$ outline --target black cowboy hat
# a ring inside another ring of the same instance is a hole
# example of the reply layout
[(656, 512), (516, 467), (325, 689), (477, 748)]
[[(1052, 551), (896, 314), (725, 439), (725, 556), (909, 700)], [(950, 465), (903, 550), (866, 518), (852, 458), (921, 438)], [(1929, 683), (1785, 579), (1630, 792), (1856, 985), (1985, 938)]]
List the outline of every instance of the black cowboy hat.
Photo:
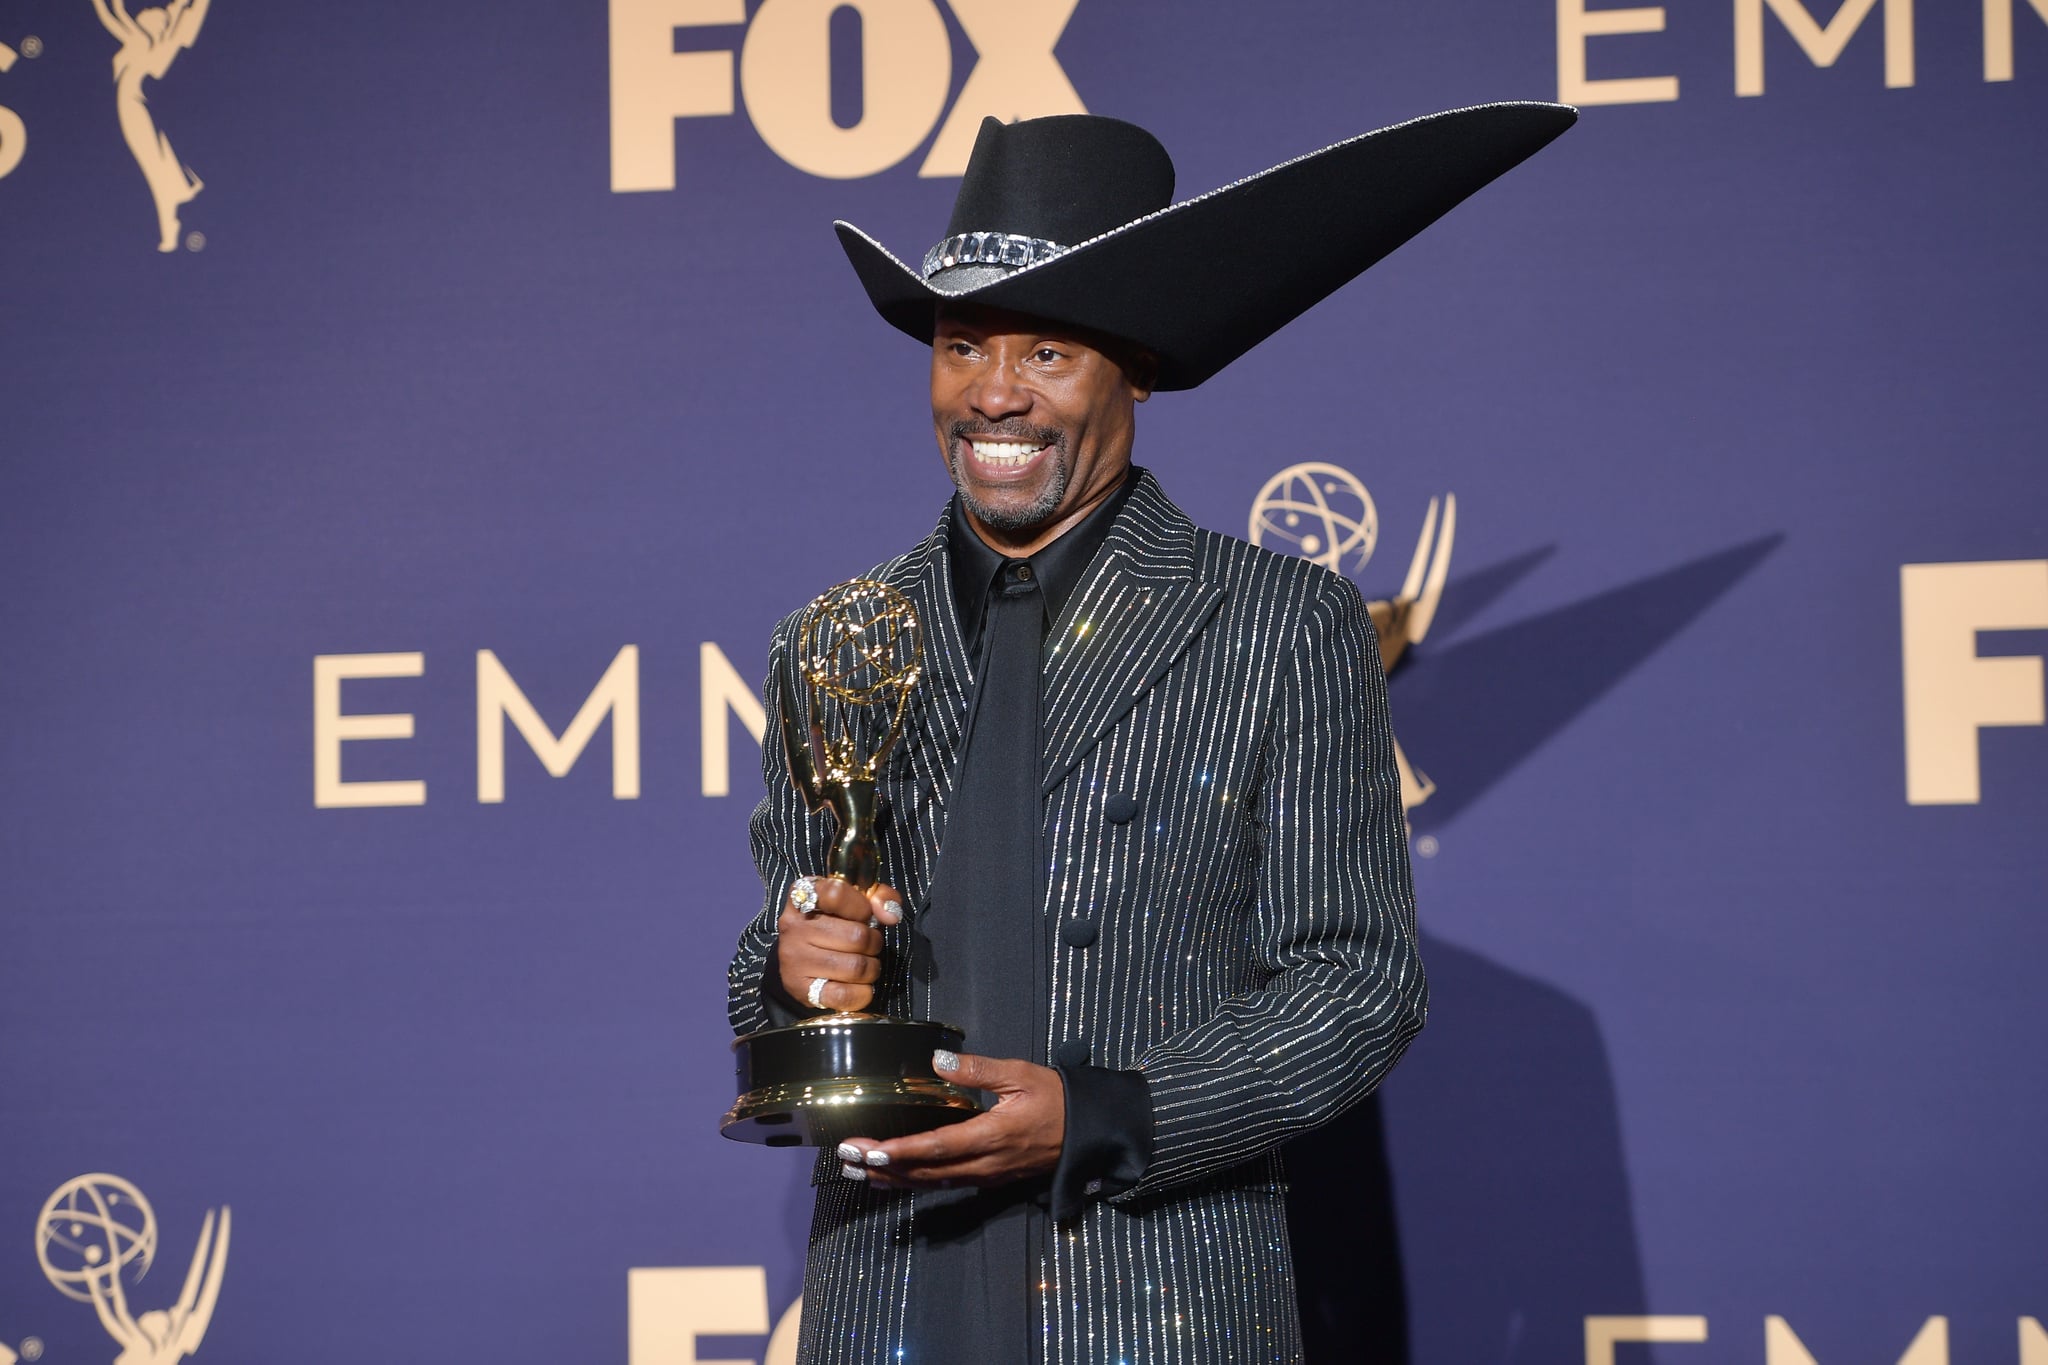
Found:
[(990, 117), (981, 126), (944, 238), (914, 270), (849, 222), (834, 223), (842, 245), (875, 306), (888, 323), (929, 344), (938, 303), (958, 299), (1046, 318), (1140, 345), (1158, 360), (1157, 389), (1192, 389), (1570, 127), (1578, 115), (1568, 106), (1527, 102), (1492, 104), (1431, 115), (1354, 137), (1188, 201), (1172, 204), (1173, 164), (1154, 136), (1129, 123), (1093, 115), (1062, 115), (1009, 124)]

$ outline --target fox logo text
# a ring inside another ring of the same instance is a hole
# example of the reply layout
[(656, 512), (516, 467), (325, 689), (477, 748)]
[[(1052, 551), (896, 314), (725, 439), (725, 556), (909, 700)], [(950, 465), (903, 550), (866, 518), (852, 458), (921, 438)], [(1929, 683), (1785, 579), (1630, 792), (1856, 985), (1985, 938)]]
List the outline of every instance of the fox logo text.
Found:
[(1903, 565), (1901, 572), (1901, 613), (1907, 802), (1913, 805), (1976, 804), (1980, 801), (1980, 728), (2045, 724), (2043, 658), (2019, 651), (2003, 657), (1981, 655), (1979, 632), (2048, 630), (2048, 560)]
[(631, 1268), (628, 1273), (628, 1365), (742, 1365), (739, 1360), (708, 1361), (698, 1355), (698, 1339), (706, 1336), (766, 1338), (764, 1355), (745, 1357), (745, 1365), (794, 1365), (801, 1318), (801, 1298), (792, 1303), (771, 1326), (766, 1271), (761, 1266)]
[[(989, 115), (1006, 121), (1087, 111), (1053, 52), (1079, 0), (947, 0), (948, 9), (977, 53), (976, 62), (950, 109), (953, 39), (938, 0), (762, 0), (749, 24), (744, 0), (609, 0), (611, 181), (614, 192), (672, 190), (677, 186), (676, 120), (734, 115), (739, 97), (761, 139), (788, 164), (815, 176), (840, 179), (872, 176), (902, 162), (939, 128), (918, 174), (929, 178), (962, 174), (979, 125)], [(834, 16), (848, 10), (859, 18), (861, 113), (846, 127), (833, 118), (830, 56)]]

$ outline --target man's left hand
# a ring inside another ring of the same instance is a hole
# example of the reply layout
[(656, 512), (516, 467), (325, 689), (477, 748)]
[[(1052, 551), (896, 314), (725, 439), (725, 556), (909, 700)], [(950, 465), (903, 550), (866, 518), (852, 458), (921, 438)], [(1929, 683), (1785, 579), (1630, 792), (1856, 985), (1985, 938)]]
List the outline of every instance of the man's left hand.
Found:
[(1064, 1085), (1057, 1071), (1023, 1061), (962, 1055), (957, 1057), (957, 1070), (938, 1070), (943, 1078), (966, 1088), (992, 1092), (997, 1102), (983, 1114), (947, 1127), (883, 1142), (862, 1138), (849, 1139), (837, 1149), (846, 1175), (886, 1188), (927, 1189), (961, 1186), (994, 1186), (1050, 1172), (1056, 1167), (1063, 1146), (1065, 1114)]

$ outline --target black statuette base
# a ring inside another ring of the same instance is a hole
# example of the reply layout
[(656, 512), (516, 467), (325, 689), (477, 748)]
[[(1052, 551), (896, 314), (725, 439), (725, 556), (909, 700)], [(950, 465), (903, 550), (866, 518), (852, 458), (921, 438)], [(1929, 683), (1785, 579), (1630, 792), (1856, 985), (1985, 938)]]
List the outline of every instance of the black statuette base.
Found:
[(721, 1134), (734, 1140), (777, 1146), (833, 1146), (849, 1137), (888, 1139), (958, 1122), (981, 1112), (975, 1093), (941, 1078), (931, 1067), (934, 1050), (959, 1051), (965, 1039), (960, 1030), (949, 1025), (863, 1014), (834, 1014), (748, 1035), (733, 1042), (739, 1098), (721, 1121)]

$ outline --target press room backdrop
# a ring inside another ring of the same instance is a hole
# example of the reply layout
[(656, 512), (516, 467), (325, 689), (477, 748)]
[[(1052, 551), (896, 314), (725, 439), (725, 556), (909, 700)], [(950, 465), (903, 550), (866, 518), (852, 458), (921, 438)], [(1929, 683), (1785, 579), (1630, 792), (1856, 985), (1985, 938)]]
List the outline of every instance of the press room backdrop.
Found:
[[(1419, 549), (1446, 568), (1435, 621), (1394, 677), (1394, 722), (1425, 799), (1410, 813), (1433, 1020), (1381, 1098), (1296, 1154), (1297, 1245), (1318, 1360), (1823, 1365), (2048, 1363), (2044, 872), (2048, 872), (2048, 470), (2040, 437), (2048, 382), (2048, 2), (2033, 0), (1690, 0), (1599, 10), (1575, 0), (635, 0), (490, 3), (10, 0), (0, 14), (0, 1358), (72, 1362), (787, 1362), (809, 1198), (805, 1155), (723, 1142), (714, 1123), (731, 1097), (723, 965), (758, 897), (744, 826), (760, 790), (757, 687), (776, 618), (927, 531), (949, 490), (926, 423), (924, 354), (872, 316), (827, 226), (848, 217), (913, 261), (941, 231), (976, 121), (1089, 109), (1155, 129), (1191, 195), (1366, 129), (1465, 103), (1559, 96), (1585, 107), (1580, 127), (1203, 388), (1144, 408), (1138, 456), (1199, 523), (1334, 561), (1374, 598), (1398, 592)], [(1215, 271), (1262, 269), (1224, 246)]]

